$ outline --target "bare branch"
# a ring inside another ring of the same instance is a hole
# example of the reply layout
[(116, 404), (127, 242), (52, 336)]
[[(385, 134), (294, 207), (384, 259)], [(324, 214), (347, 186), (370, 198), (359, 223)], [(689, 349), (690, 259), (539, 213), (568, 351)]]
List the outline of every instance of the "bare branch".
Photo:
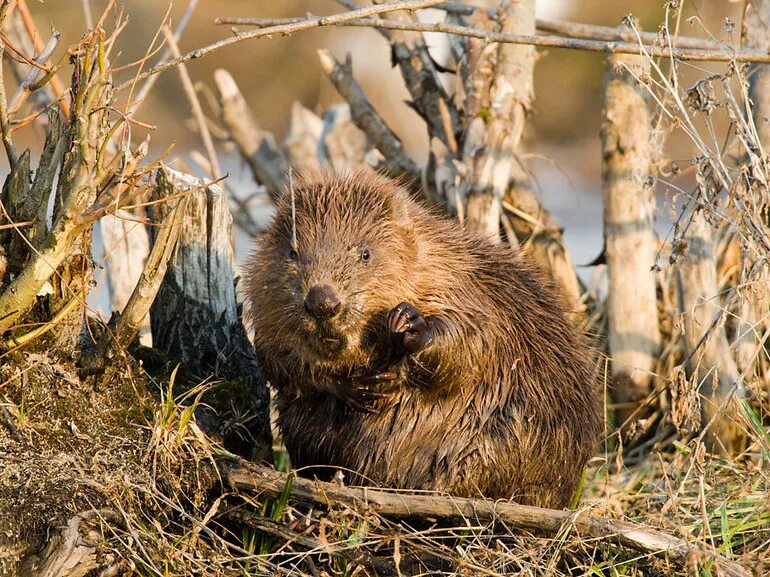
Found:
[[(487, 42), (509, 44), (530, 45), (540, 47), (567, 48), (609, 54), (640, 54), (640, 43), (629, 41), (609, 41), (580, 38), (566, 38), (561, 36), (545, 35), (512, 34), (443, 23), (403, 22), (372, 18), (353, 19), (333, 23), (338, 26), (368, 27), (390, 30), (443, 33), (482, 39)], [(657, 58), (673, 58), (684, 61), (743, 62), (770, 63), (770, 53), (757, 50), (736, 50), (726, 45), (705, 49), (677, 47), (672, 49), (666, 46), (642, 44), (646, 49), (648, 55)], [(241, 33), (237, 37), (249, 34), (270, 35), (278, 33), (284, 28), (309, 22), (306, 18), (279, 26), (265, 27), (251, 33)]]

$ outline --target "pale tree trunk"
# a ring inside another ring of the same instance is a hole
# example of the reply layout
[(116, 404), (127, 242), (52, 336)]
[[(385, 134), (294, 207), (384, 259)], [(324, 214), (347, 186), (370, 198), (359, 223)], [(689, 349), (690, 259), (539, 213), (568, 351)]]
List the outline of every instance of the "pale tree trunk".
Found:
[[(466, 162), (473, 170), (467, 202), (466, 216), (468, 227), (499, 241), (503, 198), (511, 180), (522, 180), (525, 173), (517, 156), (528, 113), (531, 109), (533, 97), (535, 50), (533, 46), (500, 44), (497, 51), (488, 109), (489, 120), (478, 150), (471, 150), (465, 142), (466, 151), (470, 152)], [(506, 1), (500, 8), (501, 30), (513, 34), (531, 35), (535, 33), (535, 0)]]
[(695, 377), (702, 406), (703, 420), (702, 425), (709, 426), (708, 437), (712, 448), (729, 453), (737, 450), (743, 440), (737, 421), (736, 398), (743, 394), (743, 387), (724, 328), (724, 317), (720, 300), (713, 241), (711, 228), (701, 209), (696, 208), (686, 235), (687, 250), (678, 270), (678, 286), (690, 371)]
[[(748, 285), (741, 290), (741, 298), (736, 331), (736, 360), (740, 371), (745, 374), (748, 382), (761, 382), (763, 371), (763, 360), (762, 348), (767, 337), (766, 332), (770, 327), (767, 317), (770, 312), (770, 264), (766, 262), (752, 275), (745, 275), (755, 264), (745, 257), (756, 253), (747, 248), (744, 252), (743, 273), (741, 281)], [(770, 86), (770, 64), (755, 64), (750, 66), (747, 75), (749, 82), (749, 97), (752, 103), (752, 116), (758, 139), (759, 152), (762, 156), (761, 169), (765, 174), (756, 180), (766, 183), (758, 192), (766, 197), (770, 194), (766, 186), (770, 164), (767, 160), (770, 150)], [(770, 0), (752, 0), (746, 2), (742, 32), (744, 49), (770, 50)], [(746, 158), (746, 164), (751, 166), (750, 160)], [(770, 228), (765, 229), (770, 235)]]
[(619, 55), (608, 58), (605, 75), (605, 97), (602, 128), (602, 170), (604, 209), (604, 231), (608, 280), (607, 310), (610, 369), (615, 390), (615, 399), (619, 406), (616, 413), (618, 425), (622, 425), (653, 389), (653, 373), (660, 347), (661, 338), (658, 323), (655, 274), (653, 270), (658, 244), (653, 227), (655, 204), (653, 187), (649, 184), (652, 148), (651, 135), (651, 113), (646, 90), (638, 85), (634, 77), (643, 75), (650, 67), (642, 57)]

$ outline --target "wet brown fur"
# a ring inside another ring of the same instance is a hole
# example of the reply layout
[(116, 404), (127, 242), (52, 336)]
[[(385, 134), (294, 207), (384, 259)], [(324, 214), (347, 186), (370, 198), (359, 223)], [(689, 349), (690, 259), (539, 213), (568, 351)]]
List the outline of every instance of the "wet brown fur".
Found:
[[(297, 260), (288, 257), (292, 244), (291, 196), (285, 194), (247, 269), (247, 290), (257, 353), (276, 394), (280, 430), (295, 467), (336, 466), (355, 471), (369, 482), (398, 488), (440, 490), (456, 495), (514, 499), (522, 503), (557, 508), (569, 505), (602, 427), (595, 377), (594, 356), (581, 332), (571, 323), (557, 293), (520, 253), (462, 230), (457, 223), (431, 213), (390, 180), (370, 174), (322, 175), (295, 182)], [(395, 353), (384, 321), (389, 311), (403, 300), (412, 303), (440, 330), (433, 343), (400, 363), (398, 381), (381, 385), (390, 396), (377, 402), (375, 414), (356, 412), (332, 394), (329, 376), (364, 367), (375, 373)], [(332, 286), (342, 302), (342, 311), (329, 326), (320, 327), (303, 313), (303, 298), (311, 286), (321, 283)], [(361, 262), (362, 248), (371, 250), (370, 262)]]

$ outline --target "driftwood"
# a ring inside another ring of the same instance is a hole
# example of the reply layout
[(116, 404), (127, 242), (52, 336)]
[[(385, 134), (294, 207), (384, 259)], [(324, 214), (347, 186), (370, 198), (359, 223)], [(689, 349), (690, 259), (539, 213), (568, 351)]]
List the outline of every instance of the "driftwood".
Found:
[[(722, 574), (727, 577), (750, 577), (751, 573), (737, 563), (726, 559), (713, 550), (706, 551), (681, 539), (657, 530), (626, 522), (597, 516), (585, 511), (560, 511), (521, 505), (511, 502), (461, 498), (428, 494), (413, 494), (368, 488), (345, 487), (338, 484), (307, 480), (291, 475), (290, 498), (318, 506), (341, 505), (363, 508), (385, 517), (436, 520), (468, 520), (481, 523), (501, 522), (509, 527), (532, 531), (543, 531), (554, 536), (568, 526), (583, 537), (610, 541), (627, 548), (664, 559), (679, 566), (688, 566), (694, 558), (712, 558)], [(224, 464), (222, 474), (233, 491), (278, 497), (283, 493), (290, 476), (269, 468), (245, 463), (241, 465)]]
[[(234, 280), (234, 259), (231, 242), (232, 220), (225, 195), (218, 186), (164, 167), (158, 171), (155, 198), (161, 199), (187, 195), (180, 218), (181, 222), (176, 254), (169, 266), (150, 312), (153, 346), (181, 363), (184, 370), (202, 381), (211, 375), (229, 380), (242, 380), (250, 392), (253, 414), (243, 428), (248, 434), (245, 443), (254, 459), (271, 460), (272, 444), (268, 418), (268, 391), (241, 320), (241, 310), (237, 304)], [(149, 210), (152, 221), (161, 222), (169, 208), (166, 204), (156, 204)], [(157, 242), (160, 233), (153, 227), (151, 237), (153, 243)]]
[(614, 56), (608, 59), (605, 77), (605, 98), (602, 129), (602, 158), (605, 244), (608, 281), (607, 309), (610, 368), (615, 387), (615, 397), (619, 405), (617, 423), (621, 424), (652, 391), (654, 370), (660, 350), (656, 287), (654, 267), (658, 245), (653, 227), (655, 203), (650, 173), (652, 152), (651, 115), (646, 91), (637, 85), (635, 78), (648, 72), (649, 67), (642, 58), (631, 56)]

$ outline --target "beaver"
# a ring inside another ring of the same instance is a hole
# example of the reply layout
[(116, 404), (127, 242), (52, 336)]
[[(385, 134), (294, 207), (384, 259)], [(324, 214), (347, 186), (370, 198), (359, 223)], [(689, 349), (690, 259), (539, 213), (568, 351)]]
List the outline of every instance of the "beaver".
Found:
[(279, 428), (294, 467), (325, 478), (338, 467), (353, 472), (357, 481), (396, 488), (445, 491), (454, 495), (512, 499), (523, 504), (560, 508), (569, 505), (602, 427), (594, 355), (586, 338), (571, 320), (559, 294), (521, 252), (470, 232), (412, 198), (400, 184), (370, 171), (348, 174), (325, 173), (302, 177), (279, 200), (274, 215), (246, 266), (244, 275), (257, 355), (274, 390)]

